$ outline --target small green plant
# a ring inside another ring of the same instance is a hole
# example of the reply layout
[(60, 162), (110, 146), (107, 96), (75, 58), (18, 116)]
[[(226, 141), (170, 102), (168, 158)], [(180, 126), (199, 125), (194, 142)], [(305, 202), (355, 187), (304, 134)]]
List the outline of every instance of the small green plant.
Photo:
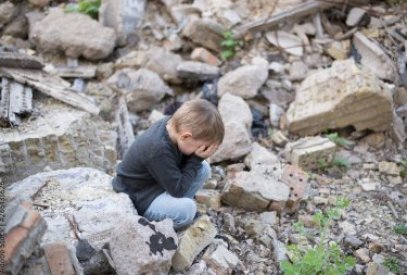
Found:
[(387, 267), (391, 272), (396, 274), (400, 273), (400, 265), (397, 259), (398, 258), (392, 257), (384, 260), (383, 265)]
[[(338, 198), (335, 207), (328, 210), (324, 213), (322, 211), (318, 211), (314, 216), (314, 222), (320, 230), (319, 233), (319, 238), (315, 245), (303, 247), (295, 244), (288, 246), (288, 249), (291, 254), (290, 259), (292, 261), (283, 261), (281, 265), (282, 272), (287, 275), (318, 274), (322, 275), (323, 274), (342, 275), (351, 269), (352, 269), (356, 262), (355, 258), (351, 256), (346, 256), (336, 242), (329, 241), (327, 237), (331, 222), (335, 219), (339, 218), (341, 214), (341, 210), (345, 208), (349, 205), (349, 200), (342, 198)], [(305, 230), (301, 223), (295, 223), (293, 226), (298, 233), (305, 235)]]
[(352, 148), (354, 145), (355, 144), (351, 141), (339, 136), (338, 133), (334, 132), (334, 133), (327, 134), (326, 136), (329, 140), (333, 142), (339, 146), (346, 148)]
[(222, 51), (220, 55), (223, 61), (224, 60), (225, 61), (230, 59), (233, 58), (236, 53), (236, 47), (237, 47), (239, 43), (238, 41), (234, 39), (233, 34), (231, 31), (227, 31), (222, 34), (224, 38), (225, 39), (221, 41)]
[(317, 170), (322, 172), (323, 171), (327, 170), (327, 169), (337, 167), (342, 173), (351, 167), (351, 165), (348, 159), (345, 158), (340, 156), (336, 156), (329, 161), (323, 158), (318, 159), (317, 162), (317, 166), (318, 166)]
[(65, 12), (77, 12), (86, 14), (90, 16), (95, 19), (97, 19), (98, 18), (99, 10), (101, 4), (101, 0), (79, 0), (78, 3), (72, 3), (67, 5), (65, 9)]
[(402, 235), (406, 237), (407, 237), (407, 226), (403, 224), (399, 224), (395, 226), (394, 225), (394, 229), (393, 227), (395, 233), (398, 234)]

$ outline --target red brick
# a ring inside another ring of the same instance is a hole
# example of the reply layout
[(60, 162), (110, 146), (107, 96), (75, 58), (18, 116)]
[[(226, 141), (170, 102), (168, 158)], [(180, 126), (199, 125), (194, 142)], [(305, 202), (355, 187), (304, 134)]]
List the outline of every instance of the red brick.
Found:
[(28, 230), (22, 227), (16, 227), (9, 231), (5, 238), (5, 262), (8, 263), (15, 253), (15, 252), (23, 241), (27, 238), (28, 234)]
[(221, 63), (219, 59), (214, 55), (210, 52), (204, 48), (195, 48), (191, 54), (191, 59), (198, 61), (204, 62), (212, 65), (217, 66)]
[(283, 174), (281, 180), (281, 181), (290, 187), (290, 195), (289, 199), (295, 202), (295, 201), (299, 201), (303, 199), (305, 195), (305, 193), (308, 188), (308, 175), (300, 168), (296, 166), (290, 165), (286, 165), (283, 169)]
[(29, 231), (33, 228), (34, 228), (36, 224), (38, 224), (39, 221), (41, 217), (39, 213), (37, 211), (33, 210), (29, 210), (22, 224), (20, 224), (20, 226), (25, 228), (29, 230)]
[(75, 272), (71, 257), (70, 256), (69, 251), (65, 244), (61, 243), (56, 243), (48, 245), (44, 248), (45, 255), (50, 269), (53, 275), (75, 275)]

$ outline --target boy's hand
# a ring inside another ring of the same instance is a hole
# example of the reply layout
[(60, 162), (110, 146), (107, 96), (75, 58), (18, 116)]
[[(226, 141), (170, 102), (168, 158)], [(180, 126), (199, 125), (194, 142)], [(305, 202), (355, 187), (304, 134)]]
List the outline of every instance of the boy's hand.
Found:
[(194, 153), (197, 156), (201, 158), (205, 159), (209, 157), (214, 154), (217, 149), (218, 149), (218, 145), (217, 144), (213, 144), (208, 147), (204, 146), (199, 147)]

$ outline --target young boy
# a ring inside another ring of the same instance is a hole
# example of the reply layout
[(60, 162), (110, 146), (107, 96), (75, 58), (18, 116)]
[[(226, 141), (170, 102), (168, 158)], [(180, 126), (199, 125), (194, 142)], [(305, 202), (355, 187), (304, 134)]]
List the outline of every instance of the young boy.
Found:
[(220, 115), (217, 110), (212, 104), (205, 100), (198, 99), (186, 102), (170, 117), (166, 117), (155, 123), (135, 140), (126, 153), (122, 161), (116, 169), (117, 174), (112, 183), (115, 191), (128, 193), (139, 214), (151, 220), (159, 221), (168, 218), (173, 220), (175, 230), (191, 224), (196, 214), (196, 207), (193, 197), (202, 186), (210, 174), (210, 166), (204, 159), (210, 157), (217, 149), (224, 137), (224, 126)]

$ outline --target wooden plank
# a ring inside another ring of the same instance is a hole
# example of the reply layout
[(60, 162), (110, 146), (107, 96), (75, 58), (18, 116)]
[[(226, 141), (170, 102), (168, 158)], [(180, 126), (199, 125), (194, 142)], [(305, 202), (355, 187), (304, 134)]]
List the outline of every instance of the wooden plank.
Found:
[(135, 139), (132, 126), (130, 122), (129, 115), (126, 103), (124, 97), (120, 97), (118, 103), (118, 107), (115, 116), (116, 123), (118, 124), (118, 128), (119, 146), (119, 157), (122, 158), (127, 150)]
[(68, 248), (62, 243), (55, 243), (47, 245), (44, 249), (44, 252), (52, 275), (76, 275), (70, 254)]
[(36, 57), (25, 54), (12, 52), (0, 52), (0, 67), (11, 67), (15, 68), (34, 69), (42, 69), (44, 66), (41, 61), (37, 58)]
[(7, 123), (7, 125), (9, 120), (10, 98), (10, 80), (4, 77), (3, 76), (1, 85), (2, 85), (1, 93), (0, 110), (0, 120)]
[(0, 68), (0, 74), (6, 77), (11, 78), (20, 83), (30, 86), (43, 93), (72, 106), (86, 111), (92, 114), (99, 114), (99, 107), (95, 105), (95, 104), (91, 98), (83, 94), (79, 94), (70, 88), (70, 84), (57, 76), (50, 75), (44, 72), (35, 70), (25, 70), (6, 68)]
[(299, 20), (304, 17), (315, 13), (319, 11), (322, 11), (337, 5), (347, 4), (354, 5), (366, 3), (366, 1), (362, 0), (331, 0), (319, 1), (315, 0), (300, 4), (294, 7), (290, 10), (278, 13), (268, 18), (264, 18), (251, 22), (245, 24), (236, 28), (233, 32), (236, 39), (241, 39), (247, 32), (254, 33), (261, 31), (269, 30), (288, 20)]

